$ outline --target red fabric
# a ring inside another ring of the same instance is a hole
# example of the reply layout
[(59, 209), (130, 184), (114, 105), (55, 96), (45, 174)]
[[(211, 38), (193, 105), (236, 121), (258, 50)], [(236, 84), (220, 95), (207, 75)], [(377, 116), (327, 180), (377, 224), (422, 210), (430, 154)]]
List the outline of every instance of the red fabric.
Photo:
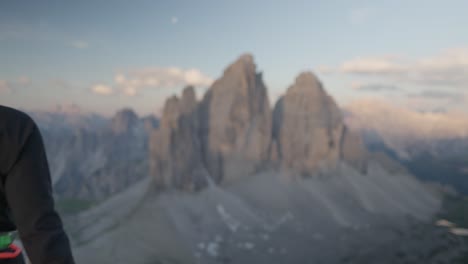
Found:
[(4, 252), (0, 252), (0, 259), (13, 259), (17, 257), (21, 254), (21, 248), (13, 244), (9, 246), (9, 249), (12, 251)]

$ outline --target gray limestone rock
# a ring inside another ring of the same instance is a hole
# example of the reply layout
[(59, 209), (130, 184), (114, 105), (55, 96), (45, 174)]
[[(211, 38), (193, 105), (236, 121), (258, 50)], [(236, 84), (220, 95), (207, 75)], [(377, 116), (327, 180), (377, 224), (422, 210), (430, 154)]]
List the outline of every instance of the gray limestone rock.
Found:
[(268, 160), (271, 135), (271, 111), (266, 87), (263, 82), (261, 73), (256, 73), (256, 66), (251, 55), (245, 54), (227, 68), (224, 72), (223, 76), (214, 83), (201, 102), (200, 115), (201, 127), (200, 134), (203, 147), (203, 154), (205, 165), (211, 176), (217, 181), (227, 182), (253, 173)]

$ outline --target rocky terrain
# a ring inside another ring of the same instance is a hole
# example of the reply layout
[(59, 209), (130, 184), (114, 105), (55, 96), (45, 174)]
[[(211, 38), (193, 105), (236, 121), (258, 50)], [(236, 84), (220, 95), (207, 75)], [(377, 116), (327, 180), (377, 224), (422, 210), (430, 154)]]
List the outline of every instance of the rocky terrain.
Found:
[(50, 165), (55, 192), (60, 199), (76, 199), (90, 201), (102, 200), (124, 189), (130, 184), (134, 183), (148, 175), (148, 133), (158, 126), (157, 118), (147, 117), (140, 119), (131, 109), (125, 109), (118, 112), (113, 118), (109, 119), (95, 115), (87, 115), (77, 112), (70, 113), (56, 112), (35, 112), (30, 114), (38, 123), (44, 139)]
[[(467, 248), (462, 239), (433, 224), (442, 204), (442, 194), (430, 190), (388, 155), (368, 151), (358, 135), (348, 129), (341, 111), (314, 74), (307, 72), (301, 73), (272, 110), (261, 73), (257, 72), (253, 57), (246, 53), (228, 67), (199, 102), (192, 87), (186, 88), (180, 97), (174, 96), (166, 101), (159, 128), (150, 131), (148, 157), (149, 177), (142, 177), (129, 187), (91, 209), (65, 218), (66, 226), (70, 233), (78, 263), (330, 263), (453, 263)], [(115, 122), (112, 127), (119, 131), (125, 131), (136, 124), (126, 126), (127, 122)]]

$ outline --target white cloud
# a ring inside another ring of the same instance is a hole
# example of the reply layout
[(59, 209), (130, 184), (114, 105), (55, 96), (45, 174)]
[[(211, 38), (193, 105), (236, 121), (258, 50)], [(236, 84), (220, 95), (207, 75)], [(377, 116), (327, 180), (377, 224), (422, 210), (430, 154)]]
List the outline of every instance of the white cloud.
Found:
[(438, 54), (431, 56), (415, 59), (406, 58), (390, 55), (371, 57), (360, 57), (343, 62), (337, 67), (328, 67), (328, 73), (332, 72), (336, 73), (375, 76), (385, 78), (388, 80), (402, 82), (424, 85), (468, 88), (468, 47), (465, 48), (449, 49)]
[(110, 95), (114, 93), (113, 88), (107, 85), (101, 84), (96, 84), (98, 85), (94, 85), (91, 89), (93, 93), (101, 95)]
[(114, 76), (115, 85), (126, 95), (133, 96), (137, 94), (143, 89), (160, 88), (172, 88), (190, 85), (202, 87), (206, 87), (212, 85), (213, 79), (202, 72), (198, 69), (184, 69), (176, 67), (153, 67), (151, 68), (147, 68), (130, 71), (127, 73), (119, 73)]
[(174, 16), (172, 17), (171, 18), (171, 23), (173, 24), (177, 24), (179, 21), (178, 17)]
[(423, 109), (415, 109), (414, 104), (416, 101), (411, 102), (411, 105), (406, 106), (402, 105), (399, 106), (387, 100), (369, 99), (361, 99), (350, 104), (344, 108), (354, 114), (347, 120), (347, 124), (352, 128), (368, 129), (377, 131), (382, 135), (388, 135), (397, 139), (404, 135), (404, 138), (410, 140), (415, 139), (428, 138), (432, 139), (437, 138), (463, 137), (468, 136), (468, 119), (464, 113), (455, 111), (438, 112), (424, 111), (420, 111)]
[(440, 101), (441, 100), (455, 103), (460, 102), (464, 102), (465, 100), (465, 96), (463, 93), (447, 91), (433, 90), (425, 90), (418, 93), (408, 94), (408, 97), (412, 98), (416, 98), (430, 100), (436, 100)]
[(123, 90), (123, 93), (128, 96), (135, 96), (137, 93), (137, 89), (135, 87), (129, 86), (127, 88), (126, 86)]
[(212, 79), (211, 78), (204, 75), (200, 70), (196, 69), (189, 69), (191, 70), (187, 70), (184, 74), (184, 81), (188, 84), (194, 85), (207, 86), (211, 84), (212, 83)]
[(379, 57), (358, 57), (358, 58), (343, 62), (340, 66), (339, 69), (340, 72), (348, 73), (365, 74), (390, 74), (402, 72), (406, 70), (404, 66), (399, 64), (394, 58), (387, 56), (383, 56)]
[(88, 42), (82, 40), (78, 40), (71, 43), (72, 48), (73, 47), (79, 49), (85, 49), (89, 47), (90, 46)]
[(0, 94), (5, 93), (9, 93), (11, 92), (11, 88), (9, 84), (6, 80), (0, 80)]
[(117, 74), (114, 78), (115, 83), (121, 85), (119, 84), (124, 84), (126, 80), (125, 76), (122, 74)]
[(21, 76), (17, 78), (10, 80), (1, 80), (0, 78), (0, 93), (10, 93), (19, 89), (27, 87), (31, 84), (31, 80), (29, 77), (25, 76)]

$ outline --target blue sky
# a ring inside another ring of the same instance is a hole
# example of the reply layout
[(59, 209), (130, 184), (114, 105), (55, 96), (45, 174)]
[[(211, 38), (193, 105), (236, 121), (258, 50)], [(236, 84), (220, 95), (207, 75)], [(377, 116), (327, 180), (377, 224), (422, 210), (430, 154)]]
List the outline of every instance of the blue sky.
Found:
[(135, 1), (125, 0), (103, 1), (16, 1), (0, 1), (0, 104), (27, 109), (51, 109), (58, 104), (76, 104), (86, 111), (109, 114), (120, 108), (130, 106), (142, 114), (158, 112), (167, 96), (179, 92), (181, 87), (189, 83), (204, 87), (220, 76), (225, 67), (243, 53), (252, 53), (269, 89), (272, 101), (290, 85), (298, 73), (304, 70), (313, 70), (322, 80), (326, 88), (342, 105), (362, 97), (379, 97), (397, 103), (427, 110), (442, 108), (466, 110), (468, 86), (468, 30), (467, 1), (214, 1)]

